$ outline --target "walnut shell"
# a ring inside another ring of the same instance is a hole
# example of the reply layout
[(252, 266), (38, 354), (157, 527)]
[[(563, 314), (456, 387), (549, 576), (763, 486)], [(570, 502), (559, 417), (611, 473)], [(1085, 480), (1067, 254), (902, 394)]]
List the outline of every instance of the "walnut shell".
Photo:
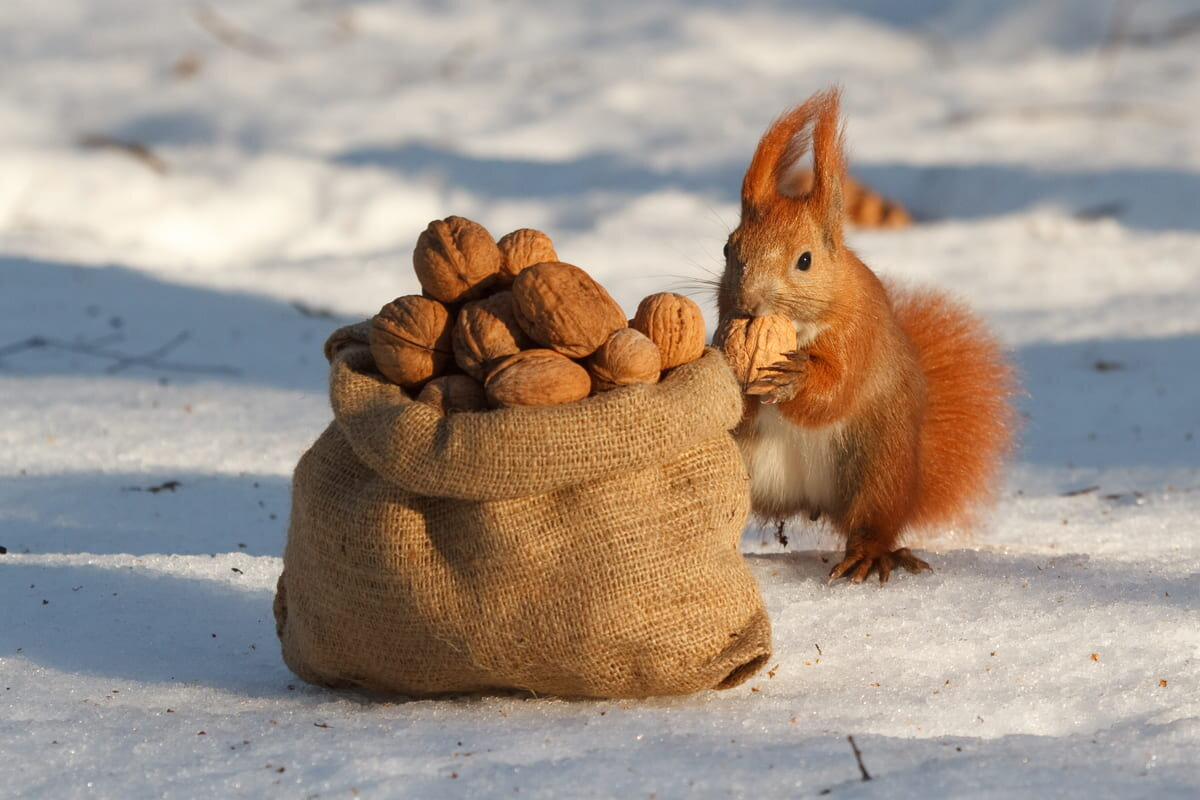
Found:
[(512, 287), (515, 313), (518, 323), (535, 342), (572, 358), (585, 358), (599, 348), (613, 331), (625, 327), (626, 319), (623, 311), (604, 288), (578, 267), (561, 262), (545, 262), (528, 267), (517, 276)]
[(796, 332), (793, 324), (787, 317), (772, 314), (759, 317), (748, 318), (742, 317), (728, 319), (720, 326), (714, 339), (714, 345), (723, 351), (728, 362), (744, 388), (759, 378), (763, 369), (786, 358), (787, 354), (796, 349)]
[(607, 391), (617, 387), (640, 383), (649, 384), (658, 383), (661, 371), (661, 357), (658, 346), (641, 332), (630, 328), (623, 328), (613, 332), (601, 347), (588, 358), (587, 368), (591, 376), (593, 392)]
[(416, 400), (433, 406), (444, 414), (465, 411), (479, 411), (487, 409), (487, 400), (483, 385), (477, 380), (467, 375), (451, 374), (431, 379), (417, 396)]
[(545, 349), (531, 349), (515, 354), (502, 361), (488, 376), (485, 386), (488, 399), (493, 405), (501, 407), (553, 405), (574, 402), (588, 396), (591, 386), (590, 376), (583, 367), (556, 351)]
[(407, 388), (413, 388), (442, 372), (453, 362), (452, 339), (452, 315), (442, 303), (417, 295), (410, 295), (397, 298), (383, 307), (371, 322), (368, 335), (369, 346), (379, 371), (390, 380)]
[(421, 286), (431, 297), (446, 303), (457, 303), (484, 296), (500, 282), (501, 253), (487, 230), (477, 223), (462, 217), (450, 216), (443, 220), (432, 221), (418, 239), (413, 255), (413, 266)]
[(511, 283), (519, 273), (528, 267), (538, 263), (559, 261), (549, 235), (535, 229), (523, 228), (508, 233), (497, 242), (502, 256), (501, 268), (501, 281)]
[(503, 358), (533, 346), (533, 342), (517, 322), (513, 309), (513, 297), (510, 291), (502, 291), (483, 299), (466, 304), (459, 311), (453, 331), (453, 348), (455, 359), (460, 367), (471, 376), (482, 381), (490, 370)]
[(695, 302), (679, 294), (664, 292), (648, 296), (641, 301), (631, 325), (652, 340), (660, 350), (663, 369), (669, 369), (694, 360), (702, 356), (706, 339), (705, 324), (702, 312)]

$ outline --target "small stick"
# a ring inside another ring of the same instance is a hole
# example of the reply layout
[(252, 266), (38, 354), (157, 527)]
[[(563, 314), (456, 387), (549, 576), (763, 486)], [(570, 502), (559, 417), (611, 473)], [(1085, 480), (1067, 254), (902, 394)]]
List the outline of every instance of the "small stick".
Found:
[(265, 40), (237, 27), (207, 4), (200, 4), (193, 12), (194, 19), (201, 27), (218, 40), (251, 56), (270, 61), (277, 61), (281, 57), (277, 48)]
[(84, 134), (78, 140), (81, 147), (96, 149), (112, 149), (125, 153), (158, 174), (166, 174), (168, 170), (168, 164), (146, 146), (140, 143), (103, 134)]
[(137, 356), (124, 356), (106, 368), (106, 372), (113, 373), (117, 372), (128, 366), (156, 362), (160, 358), (184, 343), (191, 336), (187, 330), (181, 332), (164, 344), (143, 355)]
[(872, 780), (872, 776), (868, 772), (863, 763), (861, 754), (854, 740), (853, 736), (848, 736), (847, 738), (852, 748), (856, 761), (861, 773), (863, 782)]
[(300, 300), (295, 300), (290, 303), (293, 308), (303, 315), (309, 317), (323, 319), (331, 319), (335, 318), (335, 313), (326, 308), (312, 306)]
[(132, 355), (110, 349), (103, 346), (120, 339), (119, 334), (100, 337), (89, 342), (69, 342), (35, 335), (24, 340), (0, 347), (0, 358), (28, 350), (50, 348), (112, 361), (105, 370), (111, 374), (132, 366), (138, 366), (175, 372), (239, 375), (240, 371), (233, 366), (225, 365), (198, 364), (166, 361), (161, 358), (182, 344), (190, 337), (188, 331), (182, 331), (164, 344), (142, 355)]

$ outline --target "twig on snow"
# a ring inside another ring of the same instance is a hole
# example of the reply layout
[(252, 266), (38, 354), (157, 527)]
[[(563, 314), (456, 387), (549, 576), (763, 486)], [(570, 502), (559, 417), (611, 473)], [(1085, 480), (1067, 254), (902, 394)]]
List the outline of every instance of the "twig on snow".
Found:
[(162, 175), (168, 173), (168, 163), (146, 146), (140, 143), (103, 134), (87, 133), (79, 137), (78, 142), (81, 147), (92, 149), (110, 149), (125, 153), (156, 173)]
[(872, 776), (868, 772), (864, 765), (861, 753), (854, 740), (854, 736), (849, 736), (847, 737), (849, 744), (850, 744), (862, 777), (863, 782), (872, 780)]
[(220, 14), (208, 4), (200, 4), (193, 10), (193, 17), (198, 25), (220, 42), (251, 56), (268, 61), (277, 61), (281, 59), (281, 53), (273, 44), (254, 34), (238, 27)]
[(122, 491), (137, 492), (145, 491), (154, 494), (164, 491), (168, 491), (173, 492), (182, 485), (180, 481), (174, 480), (169, 480), (160, 484), (146, 487), (134, 486), (124, 487)]
[(334, 319), (336, 316), (334, 312), (326, 308), (314, 306), (300, 300), (293, 300), (290, 305), (298, 312), (307, 317), (322, 319)]
[(105, 346), (122, 338), (119, 334), (113, 334), (90, 341), (73, 342), (38, 336), (32, 336), (26, 339), (0, 347), (0, 358), (28, 350), (47, 348), (65, 351), (111, 361), (104, 371), (112, 374), (133, 366), (141, 366), (159, 370), (199, 374), (240, 375), (238, 368), (227, 365), (197, 364), (167, 361), (162, 358), (189, 339), (191, 334), (185, 329), (163, 344), (143, 354), (131, 354), (111, 349)]

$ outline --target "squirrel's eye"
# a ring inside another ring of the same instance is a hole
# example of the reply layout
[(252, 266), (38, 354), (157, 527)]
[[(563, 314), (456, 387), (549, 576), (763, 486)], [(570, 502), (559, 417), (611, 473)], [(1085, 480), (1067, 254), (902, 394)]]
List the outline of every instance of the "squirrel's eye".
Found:
[(730, 258), (731, 248), (730, 243), (726, 242), (724, 246), (723, 253), (726, 259)]
[(798, 259), (796, 263), (796, 268), (802, 271), (806, 271), (811, 267), (812, 261), (811, 252), (805, 250)]

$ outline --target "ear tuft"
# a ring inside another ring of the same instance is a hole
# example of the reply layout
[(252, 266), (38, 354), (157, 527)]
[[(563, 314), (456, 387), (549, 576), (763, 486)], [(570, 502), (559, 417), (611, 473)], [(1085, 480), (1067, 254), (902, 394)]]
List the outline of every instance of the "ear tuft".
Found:
[(811, 98), (808, 102), (816, 104), (816, 121), (812, 132), (814, 169), (812, 191), (810, 197), (815, 216), (820, 221), (829, 245), (835, 248), (842, 244), (843, 210), (842, 188), (846, 170), (843, 143), (844, 136), (840, 121), (840, 91), (836, 86)]
[(841, 132), (838, 127), (840, 90), (835, 87), (813, 95), (801, 105), (790, 110), (775, 120), (760, 140), (744, 179), (742, 189), (742, 216), (750, 216), (778, 198), (798, 196), (795, 176), (791, 174), (798, 161), (812, 148), (814, 156), (814, 166), (810, 198), (833, 246), (841, 243), (841, 177), (844, 173)]
[(774, 121), (760, 140), (744, 178), (742, 188), (742, 204), (743, 216), (748, 216), (761, 209), (780, 196), (780, 180), (807, 151), (810, 143), (809, 128), (815, 115), (815, 110), (811, 100), (786, 112)]

